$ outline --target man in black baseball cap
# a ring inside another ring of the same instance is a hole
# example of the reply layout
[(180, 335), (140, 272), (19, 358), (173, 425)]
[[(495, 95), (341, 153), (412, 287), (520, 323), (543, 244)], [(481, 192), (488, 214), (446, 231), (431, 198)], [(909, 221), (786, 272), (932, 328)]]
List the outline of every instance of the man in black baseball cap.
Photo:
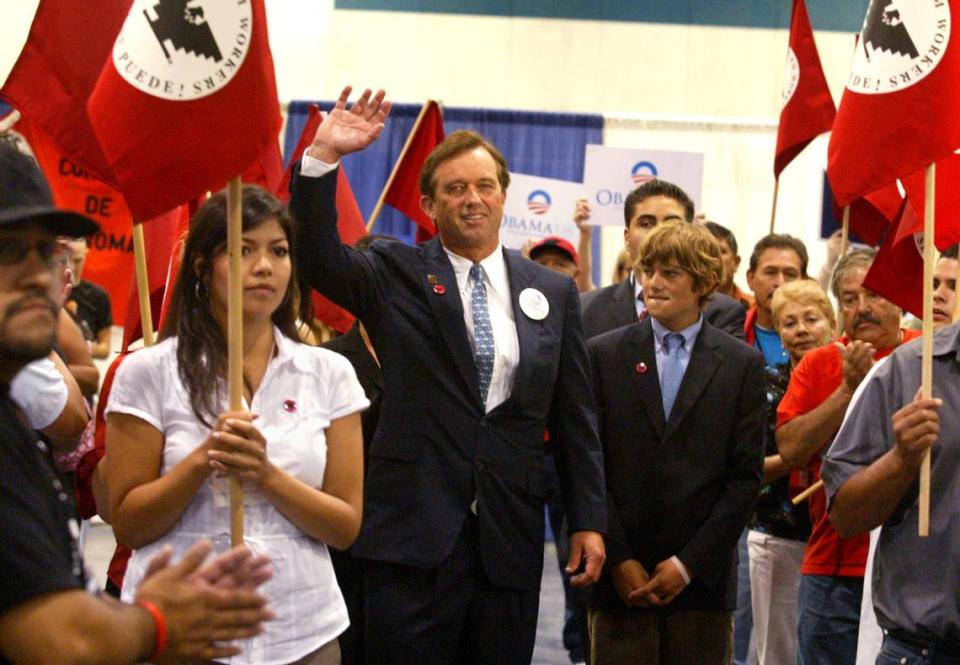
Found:
[(170, 565), (170, 553), (160, 554), (151, 564), (151, 573), (139, 588), (134, 606), (86, 593), (87, 580), (77, 542), (78, 528), (71, 499), (52, 466), (49, 449), (22, 425), (20, 411), (9, 395), (9, 383), (24, 365), (50, 353), (56, 330), (57, 310), (54, 300), (60, 289), (56, 258), (59, 235), (75, 237), (96, 233), (97, 225), (82, 215), (57, 209), (37, 165), (11, 145), (0, 140), (0, 524), (7, 526), (0, 550), (0, 665), (16, 662), (72, 663), (77, 662), (118, 663), (153, 662), (157, 663), (220, 659), (240, 651), (231, 641), (256, 634), (272, 615), (255, 589), (269, 577), (266, 559), (239, 548), (202, 565), (212, 546), (208, 543), (197, 544), (175, 565)]
[(6, 142), (0, 146), (0, 357), (0, 381), (9, 382), (22, 366), (19, 361), (29, 361), (46, 356), (50, 351), (56, 334), (57, 308), (55, 298), (60, 289), (60, 277), (53, 268), (56, 254), (60, 251), (58, 236), (84, 236), (97, 232), (98, 226), (85, 216), (55, 208), (49, 188), (35, 162)]
[(42, 174), (33, 159), (22, 153), (10, 143), (0, 141), (0, 226), (6, 228), (12, 225), (24, 225), (35, 223), (55, 235), (74, 237), (87, 236), (97, 232), (99, 228), (97, 224), (84, 215), (56, 208), (53, 204), (50, 190)]

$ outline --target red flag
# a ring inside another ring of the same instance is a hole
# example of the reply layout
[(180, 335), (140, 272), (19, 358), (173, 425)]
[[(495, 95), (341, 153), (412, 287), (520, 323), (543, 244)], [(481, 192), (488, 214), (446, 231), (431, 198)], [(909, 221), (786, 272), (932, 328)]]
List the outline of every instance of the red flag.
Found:
[(157, 329), (161, 329), (164, 325), (168, 315), (175, 283), (178, 276), (187, 234), (184, 230), (175, 241), (170, 255), (159, 318)]
[(960, 0), (932, 2), (903, 2), (894, 7), (888, 2), (875, 1), (870, 3), (833, 130), (828, 151), (828, 175), (836, 200), (842, 205), (899, 177), (906, 176), (951, 153), (960, 146), (960, 44), (957, 29), (951, 29), (951, 22), (960, 10)]
[(88, 0), (41, 0), (23, 50), (2, 88), (0, 94), (48, 136), (62, 153), (81, 169), (116, 187), (117, 183), (88, 118), (86, 104), (114, 44), (115, 39), (131, 7), (132, 0), (100, 0), (93, 11)]
[(130, 281), (133, 270), (133, 257), (131, 216), (122, 194), (89, 173), (63, 154), (46, 134), (31, 121), (23, 117), (9, 131), (8, 136), (23, 140), (33, 155), (50, 186), (54, 201), (57, 206), (91, 216), (100, 226), (100, 232), (88, 238), (89, 249), (82, 275), (83, 279), (103, 287), (109, 295), (114, 323), (121, 326), (125, 324), (125, 308)]
[(286, 203), (290, 197), (290, 185), (294, 172), (294, 168), (310, 145), (321, 123), (323, 116), (316, 104), (310, 104), (308, 112), (307, 120), (292, 154), (288, 156), (289, 163), (280, 185), (274, 193), (279, 198)]
[(135, 0), (87, 104), (91, 126), (136, 219), (151, 219), (244, 172), (277, 138), (281, 123), (272, 58), (269, 47), (263, 0), (232, 3), (208, 3), (203, 7), (185, 7), (180, 3), (157, 3), (153, 0)]
[[(849, 203), (850, 208), (849, 221), (850, 231), (862, 241), (873, 246), (879, 245), (889, 227), (896, 222), (901, 210), (903, 199), (896, 182), (892, 182)], [(834, 213), (838, 219), (842, 218), (842, 209), (834, 203)]]
[[(367, 233), (363, 217), (353, 193), (342, 163), (339, 168), (336, 198), (338, 218), (338, 231), (344, 244), (352, 245)], [(289, 187), (295, 165), (311, 143), (322, 120), (323, 116), (317, 105), (310, 105), (307, 121), (292, 155), (290, 159), (290, 163), (279, 185), (274, 191), (275, 195), (283, 201), (287, 201), (290, 196)]]
[[(188, 206), (182, 205), (144, 224), (144, 239), (153, 327), (155, 331), (159, 330), (170, 266), (178, 240), (184, 236), (189, 226), (189, 213)], [(129, 283), (126, 304), (126, 322), (124, 326), (122, 348), (126, 351), (131, 342), (143, 336), (140, 314), (137, 283), (135, 273)]]
[(863, 282), (863, 286), (918, 317), (923, 316), (923, 281), (924, 269), (921, 243), (923, 234), (923, 223), (916, 214), (910, 201), (906, 200), (902, 206), (901, 213), (896, 225), (889, 230)]
[(780, 116), (774, 165), (775, 178), (816, 136), (831, 130), (836, 114), (836, 109), (823, 72), (811, 26), (803, 0), (794, 0), (787, 58), (786, 79), (783, 94), (783, 105)]
[(284, 172), (283, 163), (278, 138), (267, 144), (259, 156), (242, 173), (242, 183), (260, 186), (273, 194), (277, 191), (284, 179)]
[[(338, 173), (336, 200), (338, 219), (338, 229), (342, 242), (351, 245), (367, 234), (363, 218), (354, 196), (344, 168), (341, 163)], [(276, 191), (276, 195), (284, 201), (289, 199), (289, 184), (292, 178), (294, 167), (312, 141), (322, 120), (322, 115), (317, 105), (310, 105), (308, 119), (293, 153), (290, 157), (290, 163), (280, 186)], [(355, 320), (354, 316), (316, 291), (311, 291), (311, 300), (314, 313), (314, 318), (342, 333), (348, 332)]]
[[(936, 248), (944, 250), (960, 241), (960, 220), (957, 215), (960, 210), (960, 189), (956, 186), (960, 179), (960, 155), (952, 154), (936, 161), (935, 172), (935, 228)], [(925, 214), (925, 169), (922, 169), (902, 179), (903, 185), (919, 219), (923, 222)]]
[(436, 146), (443, 141), (445, 136), (442, 115), (439, 104), (434, 101), (429, 101), (421, 121), (408, 143), (407, 149), (395, 167), (392, 180), (384, 196), (384, 201), (417, 223), (417, 242), (426, 240), (436, 235), (435, 224), (420, 207), (419, 176), (425, 161)]

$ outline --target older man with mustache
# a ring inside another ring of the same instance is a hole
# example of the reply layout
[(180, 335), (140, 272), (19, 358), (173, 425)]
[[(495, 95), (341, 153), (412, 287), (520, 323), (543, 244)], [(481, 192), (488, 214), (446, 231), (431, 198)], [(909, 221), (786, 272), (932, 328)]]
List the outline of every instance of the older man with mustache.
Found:
[[(822, 456), (838, 430), (856, 389), (876, 361), (888, 355), (901, 343), (917, 336), (919, 332), (900, 329), (900, 308), (862, 286), (863, 281), (876, 255), (875, 250), (858, 250), (842, 258), (834, 269), (830, 288), (839, 302), (846, 333), (838, 343), (809, 352), (794, 371), (787, 391), (778, 408), (777, 443), (782, 459), (794, 468), (807, 470), (811, 484), (819, 479)], [(820, 491), (810, 497), (810, 511), (813, 530), (805, 552), (799, 596), (798, 664), (819, 663), (851, 664), (855, 663), (864, 571), (868, 549), (867, 533), (843, 539), (832, 527), (827, 515), (824, 492)]]

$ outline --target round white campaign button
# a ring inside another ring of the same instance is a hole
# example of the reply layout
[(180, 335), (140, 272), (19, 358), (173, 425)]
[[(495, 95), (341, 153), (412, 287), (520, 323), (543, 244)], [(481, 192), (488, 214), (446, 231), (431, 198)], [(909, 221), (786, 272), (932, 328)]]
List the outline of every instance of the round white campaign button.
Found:
[(544, 294), (539, 290), (532, 288), (525, 288), (519, 295), (519, 302), (521, 309), (525, 315), (534, 320), (541, 320), (545, 319), (549, 312), (549, 303)]

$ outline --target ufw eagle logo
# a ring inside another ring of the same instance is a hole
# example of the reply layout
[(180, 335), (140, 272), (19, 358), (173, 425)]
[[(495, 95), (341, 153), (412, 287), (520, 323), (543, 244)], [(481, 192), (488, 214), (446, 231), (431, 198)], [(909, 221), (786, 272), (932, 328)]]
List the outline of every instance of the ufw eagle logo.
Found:
[(892, 0), (882, 1), (874, 0), (869, 10), (862, 33), (863, 50), (869, 62), (870, 54), (867, 48), (867, 43), (875, 50), (882, 50), (912, 58), (918, 57), (919, 53), (901, 18), (899, 10), (892, 8)]
[(222, 60), (222, 55), (205, 16), (203, 8), (199, 0), (160, 0), (153, 8), (157, 18), (153, 20), (145, 9), (143, 13), (166, 56), (167, 62), (172, 62), (171, 56), (165, 43), (168, 39), (174, 49), (213, 60), (218, 63)]

